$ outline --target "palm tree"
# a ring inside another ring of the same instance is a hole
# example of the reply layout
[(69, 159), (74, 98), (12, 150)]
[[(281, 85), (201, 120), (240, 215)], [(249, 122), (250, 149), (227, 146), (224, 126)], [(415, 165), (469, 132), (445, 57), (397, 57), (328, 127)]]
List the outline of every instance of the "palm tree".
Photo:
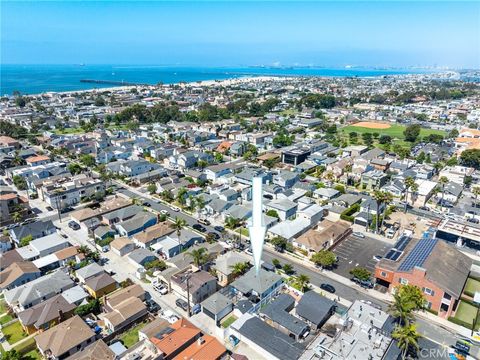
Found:
[(447, 177), (445, 176), (441, 176), (439, 180), (439, 184), (440, 184), (442, 189), (441, 202), (441, 208), (443, 207), (444, 193), (445, 185), (448, 184), (449, 181)]
[(241, 219), (236, 218), (228, 216), (225, 222), (225, 226), (230, 229), (234, 229), (238, 227), (242, 223)]
[(205, 206), (205, 202), (203, 198), (203, 197), (199, 196), (201, 197), (196, 198), (196, 207), (198, 211), (198, 212), (200, 216), (201, 211), (203, 210)]
[(384, 192), (377, 190), (375, 190), (373, 196), (374, 201), (375, 199), (376, 205), (376, 229), (375, 231), (378, 235), (379, 230), (380, 214), (380, 208), (383, 203), (384, 203), (385, 197)]
[(186, 225), (186, 220), (178, 217), (176, 217), (174, 223), (170, 224), (170, 228), (171, 227), (176, 230), (177, 236), (180, 238), (182, 228), (183, 229)]
[(191, 250), (193, 251), (187, 252), (186, 251), (185, 256), (190, 256), (193, 260), (194, 266), (199, 267), (204, 264), (208, 261), (208, 258), (207, 249), (203, 247), (202, 248)]
[(15, 211), (12, 215), (12, 219), (15, 223), (19, 222), (22, 218), (22, 215), (20, 211)]
[(413, 207), (414, 199), (414, 195), (417, 193), (418, 189), (418, 184), (416, 183), (414, 183), (410, 189), (411, 199), (411, 203)]
[(175, 198), (170, 190), (164, 190), (163, 192), (162, 190), (161, 196), (165, 201), (170, 202)]
[(307, 275), (303, 274), (301, 274), (297, 277), (296, 281), (300, 288), (303, 293), (306, 288), (307, 288), (310, 281), (310, 279)]
[(287, 263), (283, 265), (283, 271), (288, 275), (292, 274), (294, 272), (293, 268), (294, 267), (290, 264)]
[(232, 269), (232, 273), (233, 273), (235, 277), (242, 275), (250, 268), (250, 266), (248, 262), (239, 262), (229, 267), (233, 268)]
[(189, 203), (188, 208), (189, 211), (193, 211), (195, 209), (196, 205), (196, 199), (192, 196), (194, 195), (189, 195), (188, 199)]
[(393, 197), (391, 193), (387, 192), (383, 192), (383, 201), (385, 205), (382, 216), (380, 222), (380, 229), (382, 229), (383, 223), (386, 216), (387, 210), (387, 205), (391, 203), (393, 199)]
[(405, 202), (404, 213), (408, 212), (407, 211), (408, 195), (410, 189), (415, 185), (416, 185), (414, 178), (410, 176), (407, 176), (405, 179), (404, 184), (405, 182)]
[(393, 317), (397, 320), (398, 324), (402, 326), (408, 324), (413, 319), (412, 308), (412, 304), (406, 298), (402, 296), (400, 291), (398, 289), (393, 296), (394, 302), (390, 304), (388, 310)]
[(418, 340), (421, 336), (417, 331), (415, 324), (407, 324), (403, 327), (397, 325), (392, 334), (392, 338), (398, 341), (398, 346), (402, 351), (402, 359), (405, 360), (407, 356), (408, 351), (412, 349), (419, 350)]
[(181, 187), (178, 191), (176, 200), (183, 206), (185, 203), (186, 202), (185, 195), (187, 193), (187, 189), (186, 189), (183, 187)]

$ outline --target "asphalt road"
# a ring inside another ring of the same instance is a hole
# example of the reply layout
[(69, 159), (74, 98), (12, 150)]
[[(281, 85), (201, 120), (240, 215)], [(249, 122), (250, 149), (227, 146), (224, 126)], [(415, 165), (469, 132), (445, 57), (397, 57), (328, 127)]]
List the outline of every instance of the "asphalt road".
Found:
[[(369, 295), (360, 290), (359, 286), (355, 284), (348, 286), (342, 283), (335, 281), (321, 273), (321, 270), (316, 271), (306, 266), (302, 266), (296, 263), (292, 263), (289, 259), (283, 257), (283, 255), (264, 246), (263, 259), (271, 263), (274, 257), (279, 259), (281, 263), (290, 262), (297, 274), (305, 274), (310, 278), (310, 282), (315, 286), (319, 286), (323, 283), (327, 283), (333, 285), (336, 290), (335, 294), (350, 301), (359, 300), (369, 301), (379, 306), (385, 311), (388, 309), (388, 304), (376, 298), (374, 294)], [(421, 318), (417, 318), (417, 327), (419, 332), (425, 337), (438, 343), (449, 346), (455, 344), (460, 337), (448, 330)], [(148, 195), (140, 195), (129, 190), (122, 183), (117, 183), (118, 191), (131, 198), (139, 198), (150, 203), (152, 209), (158, 211), (167, 210), (171, 217), (178, 217), (184, 219), (189, 226), (198, 223), (196, 219), (182, 212), (175, 212), (170, 208), (162, 203), (150, 199)], [(480, 355), (480, 351), (479, 347), (472, 347), (472, 354)], [(209, 232), (215, 230), (209, 226), (205, 226)]]

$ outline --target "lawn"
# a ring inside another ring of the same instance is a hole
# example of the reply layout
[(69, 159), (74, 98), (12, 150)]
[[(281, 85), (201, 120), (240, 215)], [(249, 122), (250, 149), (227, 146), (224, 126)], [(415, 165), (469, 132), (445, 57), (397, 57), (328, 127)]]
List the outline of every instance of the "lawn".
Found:
[[(390, 128), (386, 129), (375, 129), (364, 127), (354, 126), (350, 125), (343, 128), (340, 130), (348, 135), (351, 132), (357, 132), (360, 136), (364, 133), (378, 133), (381, 135), (388, 135), (392, 137), (400, 140), (404, 140), (404, 135), (403, 133), (406, 127), (402, 125), (392, 124)], [(444, 131), (425, 128), (421, 128), (420, 137), (424, 137), (433, 134), (445, 135), (446, 133)]]
[(13, 317), (11, 315), (7, 314), (5, 315), (0, 317), (0, 324), (2, 325), (8, 323), (9, 321), (13, 320)]
[(3, 313), (7, 312), (8, 307), (7, 306), (6, 302), (4, 300), (0, 300), (0, 314), (4, 314)]
[(21, 359), (24, 360), (37, 360), (43, 359), (41, 355), (38, 350), (34, 349), (35, 350), (32, 350), (23, 355)]
[(27, 337), (27, 335), (24, 331), (19, 321), (17, 321), (7, 326), (2, 328), (2, 331), (9, 344), (14, 344), (20, 340), (26, 337)]
[(223, 323), (221, 323), (222, 328), (227, 328), (237, 320), (237, 318), (233, 315), (232, 315), (226, 319)]
[(81, 128), (79, 127), (74, 127), (72, 128), (64, 128), (63, 130), (59, 129), (55, 129), (54, 132), (54, 133), (58, 135), (63, 134), (78, 134), (86, 132)]
[[(471, 328), (471, 325), (473, 320), (477, 314), (477, 308), (474, 306), (464, 301), (461, 301), (459, 305), (454, 318), (461, 321), (466, 325), (469, 324), (468, 328)], [(480, 326), (480, 323), (477, 318), (477, 322), (475, 328), (476, 329), (478, 330)]]
[(468, 295), (473, 297), (476, 291), (480, 291), (480, 281), (476, 280), (472, 278), (468, 278), (466, 284), (464, 292)]
[(120, 337), (120, 339), (124, 346), (128, 348), (132, 346), (139, 341), (138, 331), (139, 332), (146, 324), (147, 326), (147, 322), (143, 322), (138, 324), (130, 329)]

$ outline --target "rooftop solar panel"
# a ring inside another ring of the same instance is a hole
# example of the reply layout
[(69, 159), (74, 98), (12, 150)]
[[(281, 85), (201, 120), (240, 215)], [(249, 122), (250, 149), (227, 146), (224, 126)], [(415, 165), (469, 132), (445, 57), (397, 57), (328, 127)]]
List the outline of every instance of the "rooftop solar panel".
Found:
[(396, 261), (402, 253), (401, 251), (398, 251), (394, 249), (392, 249), (385, 255), (385, 259), (387, 259), (391, 260)]
[(406, 257), (404, 261), (399, 265), (398, 271), (411, 271), (414, 267), (419, 266), (421, 267), (433, 249), (437, 242), (437, 239), (429, 238), (422, 238), (415, 246), (412, 250)]
[(400, 251), (403, 251), (406, 247), (410, 241), (412, 239), (408, 236), (404, 235), (402, 235), (396, 243), (394, 247), (396, 249)]

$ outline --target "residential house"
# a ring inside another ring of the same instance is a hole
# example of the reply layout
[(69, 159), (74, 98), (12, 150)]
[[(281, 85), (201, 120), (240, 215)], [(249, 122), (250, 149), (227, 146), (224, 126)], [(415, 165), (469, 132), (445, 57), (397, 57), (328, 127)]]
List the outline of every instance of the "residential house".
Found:
[(474, 168), (456, 165), (457, 166), (447, 166), (442, 169), (439, 174), (439, 178), (444, 177), (445, 177), (451, 181), (459, 184), (462, 185), (465, 183), (465, 179), (472, 176), (475, 170)]
[(164, 221), (145, 229), (141, 232), (135, 234), (132, 238), (134, 244), (139, 247), (148, 249), (162, 239), (171, 234), (175, 231), (170, 222)]
[(309, 291), (303, 294), (296, 308), (296, 314), (307, 322), (313, 330), (319, 330), (335, 312), (336, 306), (336, 302), (329, 299), (321, 295), (314, 291)]
[(212, 267), (215, 269), (218, 280), (220, 286), (224, 287), (231, 283), (236, 277), (233, 271), (233, 266), (238, 263), (250, 263), (250, 258), (241, 252), (231, 251), (219, 256), (215, 259), (215, 263)]
[(296, 214), (298, 205), (294, 202), (287, 199), (276, 199), (269, 202), (264, 205), (266, 210), (275, 210), (279, 216), (280, 220), (284, 221), (285, 220), (293, 218)]
[(23, 225), (18, 226), (8, 231), (13, 241), (17, 244), (24, 238), (31, 235), (33, 240), (38, 238), (52, 234), (56, 232), (56, 228), (51, 220), (46, 221), (38, 221), (31, 223)]
[(58, 270), (54, 272), (43, 276), (25, 284), (4, 292), (5, 302), (17, 312), (19, 312), (33, 306), (69, 289), (74, 286), (74, 282), (66, 273), (61, 270)]
[(124, 301), (132, 297), (136, 297), (143, 301), (145, 300), (146, 296), (146, 292), (141, 286), (137, 284), (133, 284), (124, 288), (122, 288), (112, 293), (105, 296), (105, 304), (108, 309), (111, 310)]
[(117, 284), (116, 280), (111, 277), (110, 275), (105, 272), (96, 275), (88, 278), (85, 282), (84, 287), (87, 291), (93, 298), (98, 299), (107, 294), (113, 291), (117, 288)]
[(129, 253), (135, 249), (135, 245), (134, 244), (129, 238), (125, 237), (119, 237), (114, 240), (110, 243), (110, 247), (112, 251), (116, 254), (120, 256), (124, 256)]
[(132, 264), (138, 267), (142, 267), (147, 263), (155, 260), (158, 259), (155, 255), (155, 254), (148, 250), (144, 248), (138, 248), (131, 252), (127, 255), (130, 262)]
[(147, 308), (143, 301), (137, 297), (133, 296), (113, 306), (111, 311), (102, 316), (104, 322), (106, 327), (113, 333), (118, 333), (122, 329), (135, 322), (145, 317), (148, 313)]
[(83, 284), (90, 278), (101, 274), (105, 272), (104, 271), (103, 267), (99, 265), (95, 262), (94, 262), (90, 264), (77, 270), (75, 274), (80, 283)]
[(282, 187), (287, 188), (291, 188), (298, 181), (299, 181), (298, 173), (287, 171), (280, 171), (278, 174), (273, 177), (273, 183)]
[(187, 299), (187, 285), (189, 289), (190, 302), (193, 304), (199, 304), (217, 291), (217, 279), (208, 272), (203, 270), (196, 271), (194, 272), (189, 269), (179, 272), (172, 276), (170, 282), (170, 286), (173, 292), (186, 299)]
[(363, 173), (361, 177), (361, 185), (363, 189), (373, 190), (382, 188), (388, 181), (388, 176), (382, 171), (378, 170), (374, 170)]
[(157, 218), (154, 214), (144, 211), (137, 214), (130, 219), (116, 224), (115, 226), (118, 232), (122, 236), (126, 236), (130, 237), (146, 229), (151, 226), (155, 225), (157, 222)]
[(116, 360), (117, 356), (114, 352), (110, 347), (106, 345), (104, 341), (100, 339), (89, 345), (80, 351), (69, 357), (68, 360), (94, 360), (98, 359), (107, 360)]
[(22, 261), (13, 263), (6, 268), (0, 272), (0, 291), (9, 290), (34, 280), (41, 276), (41, 272), (32, 262), (28, 261)]
[(96, 336), (92, 329), (84, 322), (82, 318), (77, 315), (43, 332), (35, 337), (35, 341), (40, 352), (45, 358), (54, 359), (63, 359), (81, 350), (96, 340)]
[(293, 245), (309, 252), (317, 252), (330, 249), (349, 236), (352, 232), (351, 226), (348, 222), (341, 220), (334, 222), (328, 220), (324, 220), (319, 223), (315, 229), (311, 229), (292, 241)]
[(279, 295), (271, 302), (264, 307), (260, 309), (259, 316), (265, 320), (265, 322), (274, 328), (279, 330), (297, 341), (301, 339), (305, 334), (309, 332), (309, 325), (304, 321), (289, 313), (295, 308), (295, 300), (291, 295), (283, 293)]
[(202, 312), (214, 320), (216, 325), (219, 326), (222, 319), (233, 311), (233, 303), (231, 299), (225, 295), (220, 292), (216, 292), (201, 303)]
[(30, 335), (38, 331), (44, 331), (73, 316), (76, 305), (73, 303), (68, 302), (62, 294), (59, 294), (51, 298), (19, 313), (18, 312), (18, 317), (21, 324), (26, 333)]

